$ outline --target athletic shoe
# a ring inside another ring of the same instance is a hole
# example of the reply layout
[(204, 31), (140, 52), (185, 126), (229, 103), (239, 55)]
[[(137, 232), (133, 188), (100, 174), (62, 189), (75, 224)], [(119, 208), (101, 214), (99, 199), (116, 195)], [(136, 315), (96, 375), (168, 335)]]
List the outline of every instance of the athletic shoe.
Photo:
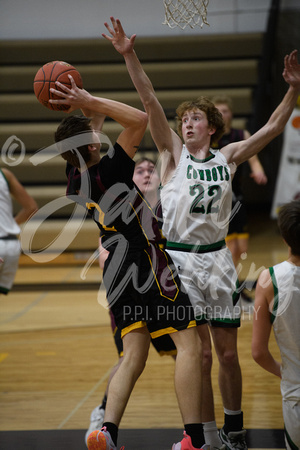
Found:
[(87, 441), (88, 437), (93, 431), (97, 430), (101, 430), (103, 425), (104, 419), (105, 410), (99, 406), (97, 406), (92, 412), (90, 418), (90, 425), (85, 435), (85, 442), (87, 446)]
[[(101, 431), (97, 430), (94, 431), (88, 436), (87, 441), (87, 446), (89, 450), (117, 450), (117, 448), (113, 442), (111, 438), (110, 433), (108, 432), (106, 427), (102, 427)], [(123, 446), (120, 450), (124, 450)]]
[(221, 441), (225, 444), (228, 450), (246, 450), (248, 449), (245, 438), (247, 430), (243, 430), (236, 432), (230, 432), (226, 435), (223, 428), (220, 431), (220, 437)]
[[(182, 441), (176, 444), (173, 444), (172, 449), (173, 450), (196, 450), (196, 449), (192, 444), (191, 438), (184, 430), (183, 434), (183, 438)], [(203, 444), (205, 445), (201, 447), (201, 449), (210, 450), (210, 446), (206, 444)]]

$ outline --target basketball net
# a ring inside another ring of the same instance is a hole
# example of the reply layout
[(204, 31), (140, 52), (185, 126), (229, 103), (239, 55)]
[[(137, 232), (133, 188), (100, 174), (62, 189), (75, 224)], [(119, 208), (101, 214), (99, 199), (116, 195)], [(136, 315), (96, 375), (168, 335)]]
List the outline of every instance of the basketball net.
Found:
[(187, 25), (193, 28), (198, 25), (202, 28), (204, 24), (209, 25), (206, 19), (207, 11), (207, 7), (209, 3), (209, 0), (163, 0), (165, 11), (165, 21), (162, 23), (167, 25), (171, 28), (178, 26), (183, 30)]

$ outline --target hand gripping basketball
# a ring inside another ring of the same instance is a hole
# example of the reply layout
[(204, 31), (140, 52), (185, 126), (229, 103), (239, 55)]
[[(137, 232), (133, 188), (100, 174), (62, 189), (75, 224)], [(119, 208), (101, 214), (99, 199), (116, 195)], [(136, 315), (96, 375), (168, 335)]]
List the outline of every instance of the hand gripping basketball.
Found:
[(50, 90), (53, 88), (60, 90), (56, 84), (57, 81), (60, 82), (60, 86), (63, 85), (67, 87), (72, 87), (69, 75), (71, 75), (75, 83), (80, 88), (84, 87), (81, 76), (77, 69), (68, 63), (61, 61), (52, 61), (42, 66), (35, 75), (33, 86), (35, 95), (41, 104), (50, 109), (58, 111), (65, 111), (69, 112), (70, 105), (60, 102), (56, 104), (49, 101), (52, 99), (60, 99)]
[(58, 81), (55, 83), (56, 89), (52, 88), (49, 90), (54, 97), (48, 101), (53, 105), (64, 105), (68, 107), (67, 111), (68, 113), (77, 109), (83, 109), (90, 108), (90, 105), (92, 97), (86, 90), (78, 88), (72, 76), (68, 75), (70, 82), (71, 87), (69, 88), (64, 84), (63, 84)]

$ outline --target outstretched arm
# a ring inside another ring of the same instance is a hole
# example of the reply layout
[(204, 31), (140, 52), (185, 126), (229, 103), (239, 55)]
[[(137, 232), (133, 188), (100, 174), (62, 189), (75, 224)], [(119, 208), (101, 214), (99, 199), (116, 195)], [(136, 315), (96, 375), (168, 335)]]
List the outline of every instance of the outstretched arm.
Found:
[(276, 376), (281, 377), (280, 366), (279, 362), (275, 360), (269, 349), (269, 342), (272, 325), (271, 324), (269, 305), (272, 301), (274, 296), (274, 291), (269, 272), (266, 268), (260, 275), (258, 281), (256, 290), (254, 311), (253, 318), (252, 352), (253, 359), (263, 368)]
[(247, 140), (234, 143), (222, 148), (221, 151), (226, 157), (229, 162), (233, 162), (239, 164), (247, 160), (260, 151), (276, 137), (282, 133), (289, 118), (293, 111), (300, 93), (300, 66), (297, 60), (297, 50), (294, 50), (291, 54), (286, 56), (284, 60), (284, 67), (283, 76), (285, 80), (289, 84), (289, 88), (281, 102), (272, 114), (267, 123)]
[[(262, 185), (266, 184), (268, 180), (263, 168), (263, 167), (257, 155), (255, 155), (249, 159), (248, 162), (251, 169), (250, 177), (254, 180), (257, 184)], [(244, 139), (249, 139), (251, 135), (249, 131), (248, 130), (244, 130)]]
[(117, 141), (130, 157), (134, 156), (142, 139), (147, 126), (147, 114), (144, 112), (123, 103), (100, 97), (93, 96), (85, 90), (77, 87), (72, 77), (69, 76), (71, 83), (71, 89), (58, 82), (55, 83), (62, 91), (51, 89), (54, 94), (62, 99), (58, 100), (49, 100), (53, 103), (58, 104), (64, 104), (71, 105), (67, 112), (70, 112), (80, 108), (85, 114), (90, 111), (93, 112), (92, 125), (96, 131), (101, 127), (106, 115), (120, 124), (124, 129), (120, 134)]
[(150, 80), (144, 71), (138, 58), (134, 50), (135, 35), (128, 38), (125, 33), (119, 19), (115, 19), (111, 17), (112, 28), (108, 23), (104, 24), (111, 35), (102, 34), (103, 37), (111, 42), (115, 48), (124, 58), (130, 76), (148, 115), (151, 134), (154, 141), (159, 151), (162, 152), (166, 150), (170, 152), (175, 160), (180, 155), (182, 147), (182, 143), (179, 137), (174, 131), (170, 129), (168, 122), (163, 109), (156, 96), (154, 89)]
[(20, 211), (17, 214), (14, 218), (18, 225), (24, 223), (33, 213), (37, 211), (38, 207), (36, 201), (31, 197), (23, 186), (18, 180), (12, 172), (5, 168), (2, 169), (2, 170), (8, 182), (11, 195), (12, 195), (21, 207)]
[(267, 177), (265, 173), (262, 165), (257, 155), (255, 155), (249, 159), (248, 162), (250, 166), (251, 170), (250, 176), (257, 184), (262, 185), (266, 184), (267, 182)]

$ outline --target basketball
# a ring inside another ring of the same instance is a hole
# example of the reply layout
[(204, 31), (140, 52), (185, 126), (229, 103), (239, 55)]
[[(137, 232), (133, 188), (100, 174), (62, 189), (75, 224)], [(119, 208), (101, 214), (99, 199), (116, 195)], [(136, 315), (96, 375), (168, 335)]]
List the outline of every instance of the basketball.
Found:
[(49, 103), (49, 99), (61, 99), (61, 98), (51, 93), (50, 89), (53, 88), (57, 90), (61, 90), (56, 86), (55, 82), (58, 81), (69, 88), (71, 87), (71, 82), (68, 75), (72, 76), (76, 84), (79, 88), (83, 87), (82, 77), (76, 68), (66, 62), (60, 61), (52, 61), (42, 66), (35, 75), (33, 86), (35, 95), (40, 103), (51, 110), (60, 111), (67, 111), (70, 107), (69, 105), (59, 104), (53, 104)]

